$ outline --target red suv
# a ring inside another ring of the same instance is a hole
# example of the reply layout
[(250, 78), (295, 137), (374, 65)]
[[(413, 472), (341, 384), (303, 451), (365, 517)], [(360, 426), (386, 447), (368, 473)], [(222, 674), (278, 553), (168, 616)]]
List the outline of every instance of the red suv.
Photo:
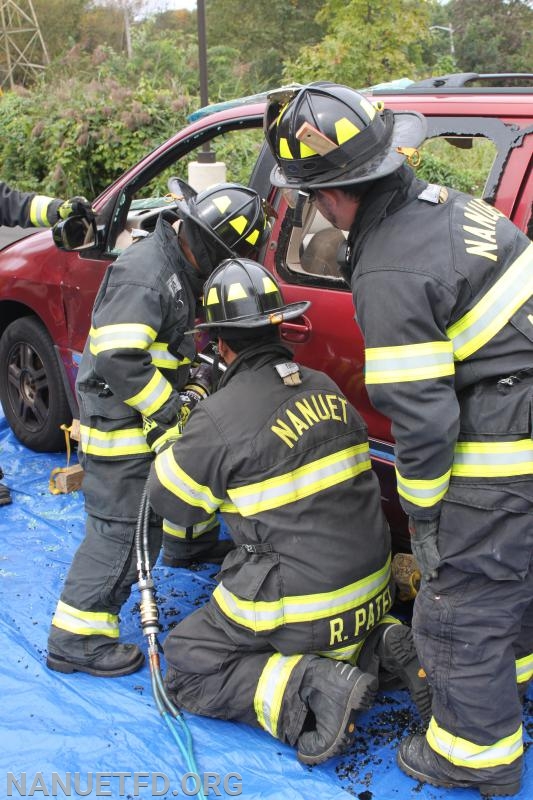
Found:
[[(60, 449), (65, 443), (59, 426), (78, 415), (73, 385), (89, 326), (92, 303), (106, 266), (130, 243), (133, 228), (153, 230), (158, 214), (169, 206), (165, 196), (167, 180), (175, 173), (186, 178), (186, 163), (204, 158), (206, 148), (214, 147), (227, 163), (226, 179), (250, 183), (278, 211), (272, 234), (261, 255), (262, 262), (277, 276), (287, 302), (308, 299), (313, 303), (302, 319), (283, 325), (282, 337), (291, 344), (299, 361), (329, 373), (364, 417), (368, 426), (374, 465), (381, 482), (385, 510), (400, 546), (406, 520), (397, 500), (393, 467), (394, 449), (388, 421), (370, 406), (363, 382), (364, 350), (361, 334), (354, 321), (351, 291), (337, 272), (336, 252), (344, 234), (332, 228), (311, 205), (303, 211), (303, 227), (293, 227), (283, 196), (270, 186), (269, 175), (274, 161), (263, 139), (262, 126), (265, 97), (258, 96), (203, 109), (192, 116), (190, 124), (117, 179), (93, 204), (98, 214), (96, 239), (71, 252), (56, 248), (50, 231), (38, 232), (0, 251), (0, 397), (6, 418), (17, 437), (28, 447), (40, 451)], [(533, 172), (533, 76), (479, 76), (462, 73), (403, 86), (392, 84), (374, 88), (367, 93), (394, 110), (410, 109), (422, 112), (428, 120), (428, 138), (422, 149), (423, 176), (437, 183), (456, 185), (458, 175), (466, 185), (458, 185), (497, 206), (523, 230), (532, 234)], [(243, 163), (252, 153), (249, 175), (242, 175)]]

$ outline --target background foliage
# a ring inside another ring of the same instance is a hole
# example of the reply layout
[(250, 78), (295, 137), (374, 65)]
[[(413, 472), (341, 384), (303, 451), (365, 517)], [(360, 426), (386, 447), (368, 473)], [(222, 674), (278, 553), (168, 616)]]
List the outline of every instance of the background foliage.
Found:
[[(196, 12), (172, 11), (148, 15), (141, 13), (142, 0), (33, 0), (51, 63), (32, 84), (6, 90), (5, 55), (0, 54), (0, 78), (4, 77), (4, 93), (0, 98), (0, 166), (2, 179), (21, 189), (36, 190), (59, 196), (81, 193), (93, 198), (125, 169), (184, 125), (189, 112), (200, 106)], [(325, 79), (346, 83), (359, 88), (398, 78), (416, 79), (450, 71), (509, 72), (531, 70), (533, 7), (531, 0), (341, 0), (241, 0), (206, 0), (209, 90), (210, 102), (251, 94), (287, 82)], [(460, 166), (448, 182), (468, 186), (476, 184), (476, 177), (465, 173)], [(243, 141), (243, 159), (253, 153), (256, 145)], [(440, 169), (438, 154), (431, 154), (432, 170)]]

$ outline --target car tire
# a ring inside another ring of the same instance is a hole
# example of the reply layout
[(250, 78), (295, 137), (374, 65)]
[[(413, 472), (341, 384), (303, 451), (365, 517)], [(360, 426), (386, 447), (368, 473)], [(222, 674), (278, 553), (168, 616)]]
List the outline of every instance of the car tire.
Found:
[(60, 368), (50, 335), (41, 321), (31, 315), (16, 320), (9, 325), (0, 339), (0, 398), (6, 419), (16, 437), (27, 447), (39, 453), (65, 450), (65, 436), (59, 425), (71, 423), (72, 418)]

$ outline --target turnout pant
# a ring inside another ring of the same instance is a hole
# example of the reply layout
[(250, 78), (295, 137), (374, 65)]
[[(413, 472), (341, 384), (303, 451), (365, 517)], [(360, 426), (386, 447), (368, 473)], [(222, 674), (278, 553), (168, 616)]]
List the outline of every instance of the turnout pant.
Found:
[[(308, 624), (292, 625), (262, 634), (254, 634), (234, 624), (222, 614), (215, 601), (211, 599), (206, 605), (181, 621), (169, 634), (163, 646), (168, 666), (165, 678), (166, 686), (178, 706), (196, 714), (215, 718), (236, 720), (264, 729), (280, 740), (294, 745), (304, 725), (308, 710), (299, 693), (307, 665), (316, 655), (310, 651), (311, 638)], [(365, 643), (361, 642), (360, 661), (369, 662), (362, 669), (371, 671), (373, 642), (366, 653)], [(380, 623), (397, 622), (393, 617), (384, 616)], [(371, 636), (374, 627), (368, 634), (368, 640), (375, 639)]]
[(531, 677), (533, 664), (533, 481), (522, 481), (503, 485), (467, 487), (456, 484), (451, 486), (443, 506), (439, 528), (439, 546), (442, 562), (437, 579), (423, 584), (415, 601), (413, 631), (419, 656), (433, 689), (433, 715), (427, 736), (429, 746), (452, 763), (477, 769), (512, 770), (521, 766), (522, 740), (522, 708), (517, 689), (517, 676), (520, 683)]
[[(131, 587), (137, 580), (136, 558), (134, 542), (135, 532), (141, 498), (151, 462), (146, 459), (105, 461), (85, 457), (83, 461), (84, 473), (83, 488), (87, 513), (85, 537), (78, 549), (71, 564), (52, 623), (48, 645), (49, 652), (81, 661), (90, 659), (100, 647), (108, 645), (119, 638), (119, 611), (130, 595)], [(160, 551), (162, 532), (160, 519), (151, 514), (149, 534), (150, 560), (154, 563)]]

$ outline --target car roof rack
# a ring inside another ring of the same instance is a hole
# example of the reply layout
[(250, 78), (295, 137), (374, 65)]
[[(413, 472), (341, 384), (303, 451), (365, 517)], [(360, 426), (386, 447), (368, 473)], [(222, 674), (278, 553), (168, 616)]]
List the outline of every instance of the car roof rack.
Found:
[(401, 92), (406, 93), (416, 93), (455, 92), (459, 91), (471, 93), (516, 92), (530, 92), (533, 88), (533, 73), (485, 73), (466, 72), (462, 73), (453, 73), (413, 82), (403, 88), (381, 87), (376, 87), (372, 90), (372, 94), (381, 94)]

